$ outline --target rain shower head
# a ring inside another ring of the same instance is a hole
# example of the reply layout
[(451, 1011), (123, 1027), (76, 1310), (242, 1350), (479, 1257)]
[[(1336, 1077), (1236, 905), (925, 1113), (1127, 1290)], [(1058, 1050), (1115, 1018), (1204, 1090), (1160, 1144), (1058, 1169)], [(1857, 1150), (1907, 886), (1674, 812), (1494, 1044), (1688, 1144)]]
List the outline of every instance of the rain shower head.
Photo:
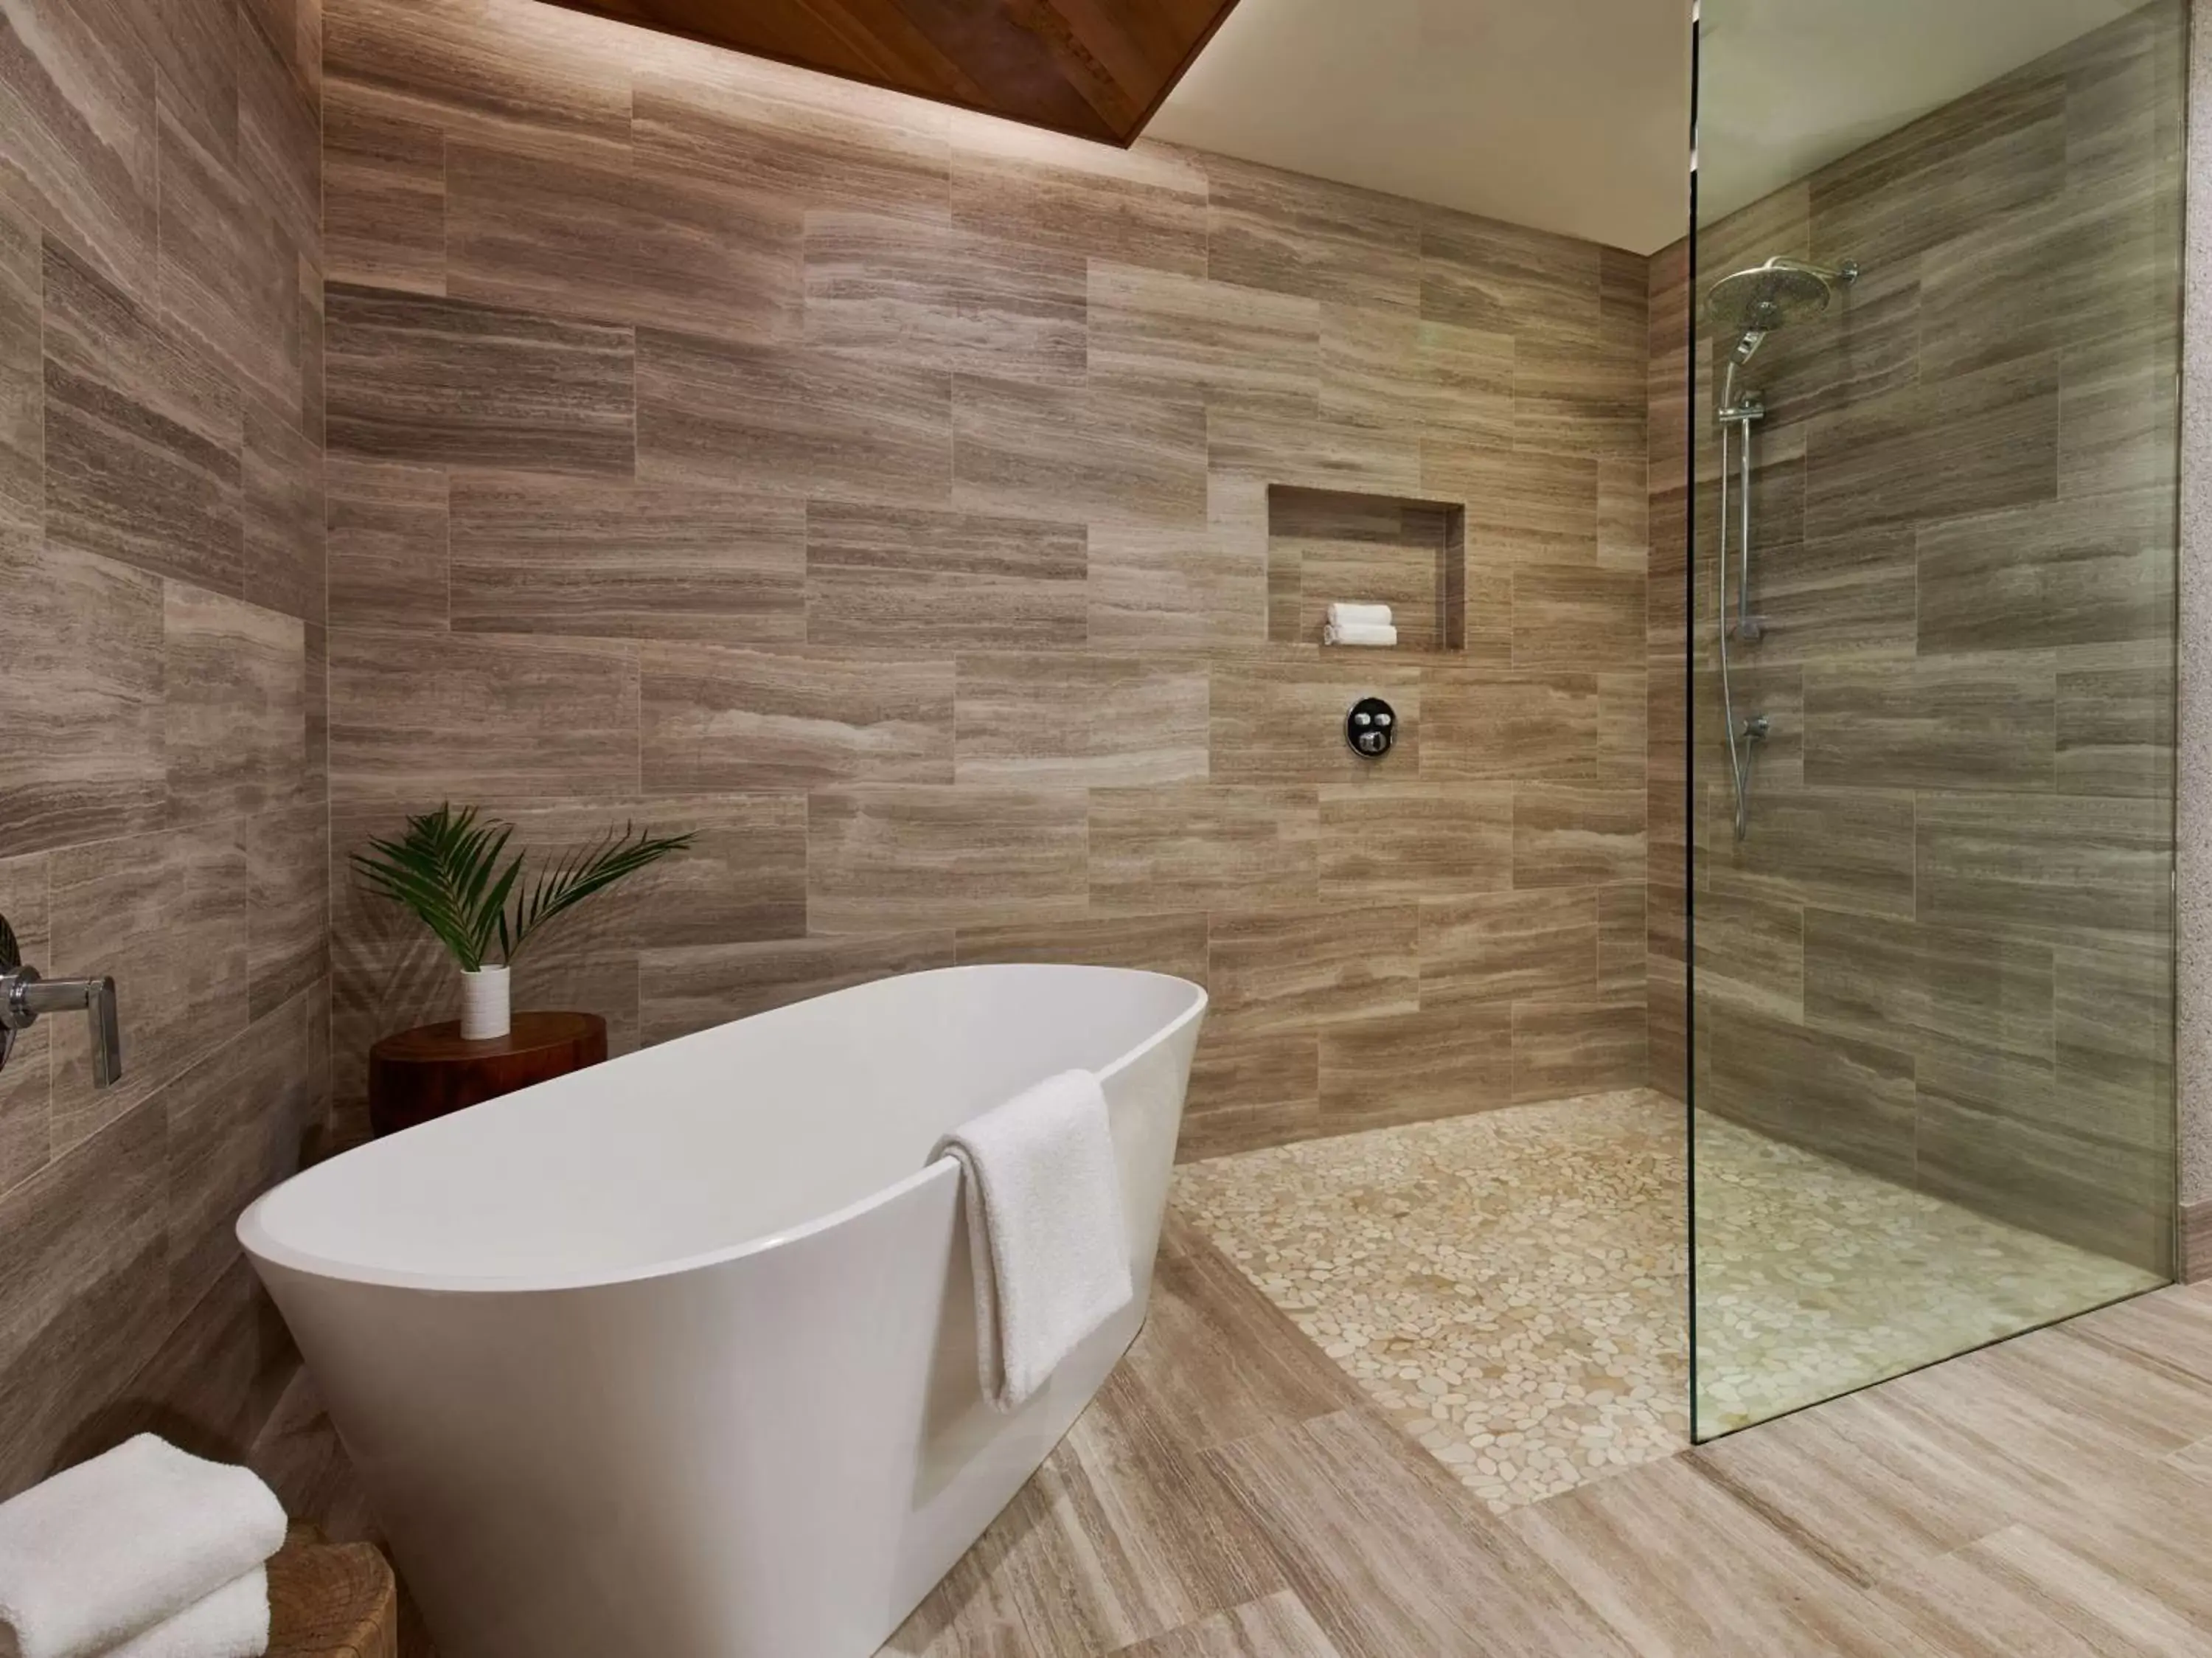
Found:
[(1706, 300), (1706, 317), (1714, 326), (1743, 334), (1739, 361), (1747, 361), (1765, 332), (1822, 314), (1832, 302), (1836, 289), (1855, 281), (1859, 270), (1851, 263), (1833, 270), (1778, 257), (1760, 265), (1731, 274), (1715, 283)]

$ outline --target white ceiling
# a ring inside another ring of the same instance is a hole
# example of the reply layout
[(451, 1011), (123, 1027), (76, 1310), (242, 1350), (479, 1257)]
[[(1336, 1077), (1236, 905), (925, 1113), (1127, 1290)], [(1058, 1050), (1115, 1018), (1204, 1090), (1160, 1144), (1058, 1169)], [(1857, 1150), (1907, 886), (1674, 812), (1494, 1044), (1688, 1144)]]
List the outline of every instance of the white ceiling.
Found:
[[(1706, 222), (1745, 205), (1983, 84), (2134, 9), (2139, 0), (1705, 0), (1701, 57), (1700, 214)], [(1575, 0), (1577, 4), (1604, 5), (1612, 0)]]
[[(1686, 227), (1690, 0), (1243, 0), (1154, 119), (1146, 136), (1648, 253), (1678, 240)], [(1709, 215), (1742, 204), (2131, 9), (2124, 0), (1705, 0), (1704, 198)]]

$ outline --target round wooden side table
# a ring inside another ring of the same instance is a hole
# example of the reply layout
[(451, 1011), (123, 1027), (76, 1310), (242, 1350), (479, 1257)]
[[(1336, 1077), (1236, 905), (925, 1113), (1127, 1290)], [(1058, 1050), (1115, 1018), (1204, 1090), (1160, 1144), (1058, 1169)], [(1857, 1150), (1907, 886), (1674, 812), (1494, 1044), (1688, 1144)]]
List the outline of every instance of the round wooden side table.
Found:
[(458, 1021), (421, 1027), (383, 1038), (372, 1046), (369, 1064), (369, 1114), (373, 1133), (381, 1137), (605, 1060), (608, 1051), (605, 1021), (599, 1015), (579, 1012), (528, 1012), (515, 1014), (507, 1036), (482, 1040), (462, 1039)]

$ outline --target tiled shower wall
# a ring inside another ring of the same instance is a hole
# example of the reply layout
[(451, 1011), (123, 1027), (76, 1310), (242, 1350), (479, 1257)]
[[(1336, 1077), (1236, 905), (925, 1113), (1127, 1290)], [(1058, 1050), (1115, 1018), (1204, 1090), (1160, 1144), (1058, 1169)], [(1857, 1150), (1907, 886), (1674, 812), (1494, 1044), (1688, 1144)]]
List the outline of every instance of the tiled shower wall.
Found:
[[(1717, 491), (1700, 488), (1696, 1082), (1699, 1104), (1896, 1179), (2106, 1253), (2163, 1267), (2172, 1240), (2172, 743), (2183, 11), (2161, 3), (2109, 27), (1735, 215), (1700, 238), (1699, 283), (1781, 253), (1864, 271), (1831, 315), (1774, 336), (1745, 376), (1773, 411), (1759, 429), (1753, 509), (1763, 642), (1738, 648), (1738, 710), (1769, 713), (1776, 730), (1758, 756), (1749, 838), (1735, 845), (1711, 638)], [(1706, 483), (1716, 467), (1708, 363), (1695, 435)], [(1661, 308), (1680, 313), (1679, 258), (1662, 256), (1674, 281)]]
[(95, 1092), (82, 1017), (50, 1017), (25, 1034), (0, 1077), (0, 1494), (145, 1425), (202, 1450), (236, 1452), (258, 1426), (291, 1352), (231, 1240), (232, 1219), (321, 1130), (327, 1104), (326, 811), (321, 722), (323, 628), (318, 15), (313, 0), (10, 0), (0, 21), (0, 903), (29, 960), (52, 975), (109, 972), (118, 980), (126, 1072), (118, 1087)]
[[(473, 800), (553, 840), (626, 818), (702, 832), (700, 849), (523, 965), (521, 1002), (600, 1009), (625, 1048), (880, 974), (957, 962), (1071, 958), (1163, 968), (1208, 984), (1215, 1002), (1194, 1082), (1186, 1155), (1609, 1088), (1644, 1076), (1646, 263), (1641, 258), (1184, 151), (1093, 149), (514, 0), (339, 0), (326, 21), (333, 859), (411, 808)], [(1357, 569), (1360, 558), (1315, 557), (1278, 619), (1309, 642), (1269, 640), (1269, 484), (1465, 505), (1464, 648), (1322, 653), (1311, 622), (1315, 570)], [(356, 895), (335, 864), (336, 1085), (357, 1103), (368, 1041), (451, 1005), (447, 976), (396, 918)], [(1398, 705), (1406, 738), (1380, 766), (1346, 750), (1342, 715), (1368, 692)]]

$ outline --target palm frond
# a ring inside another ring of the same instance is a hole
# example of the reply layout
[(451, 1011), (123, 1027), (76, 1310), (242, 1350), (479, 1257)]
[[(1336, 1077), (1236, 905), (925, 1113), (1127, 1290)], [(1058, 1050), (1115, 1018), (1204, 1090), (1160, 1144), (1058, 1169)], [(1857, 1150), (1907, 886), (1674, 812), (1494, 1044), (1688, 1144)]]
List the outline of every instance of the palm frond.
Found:
[(404, 833), (396, 840), (371, 839), (369, 851), (352, 854), (352, 864), (368, 887), (413, 911), (467, 971), (481, 969), (497, 935), (506, 899), (520, 875), (522, 855), (501, 863), (513, 826), (496, 823), (478, 824), (474, 807), (456, 813), (446, 803), (434, 812), (409, 817)]
[(550, 869), (524, 883), (525, 852), (506, 853), (514, 828), (505, 822), (479, 821), (477, 810), (442, 805), (434, 812), (409, 817), (404, 834), (395, 839), (370, 839), (368, 850), (351, 854), (352, 864), (367, 887), (414, 912), (466, 971), (480, 970), (496, 948), (501, 960), (510, 963), (529, 939), (568, 910), (665, 856), (690, 847), (694, 836), (655, 837), (629, 826), (559, 856)]
[(559, 916), (586, 899), (671, 854), (690, 847), (695, 836), (655, 837), (627, 823), (619, 833), (611, 831), (596, 841), (563, 853), (548, 870), (538, 875), (516, 899), (512, 923), (502, 915), (500, 931), (502, 954), (511, 962), (529, 939)]

